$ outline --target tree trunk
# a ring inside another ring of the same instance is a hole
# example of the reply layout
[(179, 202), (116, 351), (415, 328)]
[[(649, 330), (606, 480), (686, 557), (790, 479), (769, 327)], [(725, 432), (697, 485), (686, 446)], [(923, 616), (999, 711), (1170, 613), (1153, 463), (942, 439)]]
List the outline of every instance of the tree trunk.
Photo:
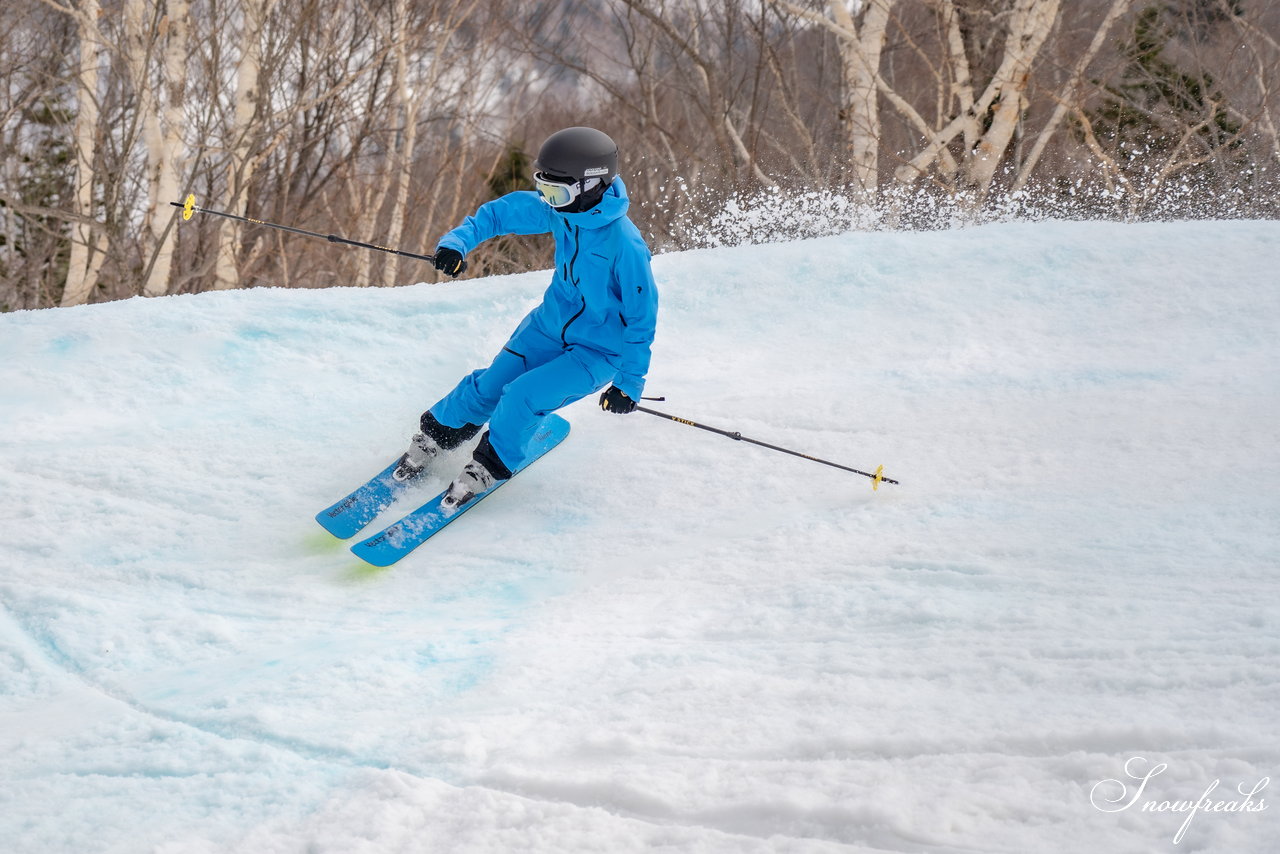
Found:
[(845, 0), (830, 0), (829, 5), (833, 20), (846, 35), (840, 41), (844, 90), (841, 120), (856, 184), (868, 195), (874, 195), (878, 189), (880, 130), (878, 99), (880, 58), (885, 41), (890, 12), (896, 0), (868, 0), (859, 29)]
[(984, 194), (988, 191), (1016, 129), (1024, 107), (1032, 63), (1052, 30), (1057, 18), (1060, 0), (1017, 0), (1006, 37), (1005, 56), (991, 84), (995, 88), (994, 99), (985, 99), (989, 103), (997, 99), (990, 126), (970, 153), (968, 168), (970, 183)]
[[(255, 131), (254, 119), (259, 98), (259, 75), (261, 64), (261, 33), (271, 0), (242, 0), (243, 15), (243, 30), (241, 36), (241, 61), (238, 67), (232, 126), (226, 131), (230, 142), (227, 170), (228, 212), (244, 216), (248, 189), (253, 176), (254, 164), (251, 158), (251, 142)], [(240, 287), (239, 253), (242, 229), (240, 223), (228, 220), (220, 224), (214, 287), (220, 290)]]
[[(411, 181), (417, 130), (417, 115), (422, 92), (417, 93), (416, 97), (410, 91), (408, 76), (408, 47), (406, 43), (406, 21), (408, 14), (408, 0), (396, 0), (395, 9), (396, 21), (394, 33), (396, 48), (395, 94), (401, 126), (399, 156), (391, 161), (392, 167), (397, 169), (395, 198), (392, 207), (388, 235), (388, 244), (393, 247), (399, 246), (402, 238), (409, 190)], [(385, 266), (384, 284), (391, 287), (397, 284), (400, 268), (400, 255), (388, 255)]]
[[(154, 169), (155, 183), (154, 204), (157, 210), (172, 213), (169, 202), (181, 200), (186, 163), (185, 134), (185, 113), (186, 65), (188, 49), (188, 26), (189, 0), (167, 0), (167, 35), (162, 57), (162, 93), (164, 101)], [(173, 258), (175, 236), (157, 243), (155, 260), (148, 281), (144, 283), (143, 293), (149, 297), (169, 293), (174, 285)]]
[[(964, 177), (968, 184), (983, 194), (988, 191), (1017, 129), (1026, 104), (1032, 64), (1056, 23), (1060, 0), (1015, 0), (1009, 15), (1003, 57), (1000, 65), (980, 97), (973, 100), (970, 84), (970, 65), (960, 33), (955, 7), (950, 0), (940, 0), (939, 7), (948, 36), (949, 56), (957, 98), (954, 115), (944, 127), (926, 135), (927, 145), (894, 173), (897, 181), (908, 184), (922, 177), (957, 136), (964, 134)], [(985, 131), (979, 132), (981, 119), (990, 117), (990, 123)]]
[[(146, 260), (141, 291), (145, 296), (158, 296), (169, 292), (173, 245), (166, 237), (166, 225), (172, 221), (172, 209), (168, 203), (177, 200), (180, 190), (180, 164), (183, 160), (182, 97), (185, 81), (188, 0), (169, 0), (167, 15), (155, 23), (156, 31), (151, 30), (155, 14), (148, 12), (148, 0), (130, 0), (125, 11), (128, 51), (127, 57), (136, 96), (146, 161), (146, 180), (147, 196), (143, 222), (142, 254)], [(159, 50), (160, 76), (154, 74), (151, 60)]]
[(1078, 61), (1066, 90), (1058, 97), (1056, 106), (1049, 120), (1037, 137), (1027, 158), (1022, 162), (1018, 176), (1012, 188), (1013, 192), (1020, 191), (1026, 184), (1039, 161), (1049, 141), (1070, 109), (1077, 104), (1080, 94), (1080, 87), (1086, 70), (1103, 45), (1107, 36), (1116, 20), (1128, 10), (1133, 0), (1113, 0), (1108, 12), (1095, 34), (1088, 48)]
[(85, 0), (76, 16), (79, 30), (80, 53), (77, 77), (77, 112), (74, 124), (75, 162), (75, 214), (77, 218), (72, 229), (72, 244), (67, 277), (61, 300), (63, 307), (85, 304), (97, 285), (107, 246), (106, 233), (93, 224), (95, 176), (94, 171), (98, 139), (99, 110), (98, 87), (100, 68), (105, 46), (97, 25), (100, 9), (98, 0)]

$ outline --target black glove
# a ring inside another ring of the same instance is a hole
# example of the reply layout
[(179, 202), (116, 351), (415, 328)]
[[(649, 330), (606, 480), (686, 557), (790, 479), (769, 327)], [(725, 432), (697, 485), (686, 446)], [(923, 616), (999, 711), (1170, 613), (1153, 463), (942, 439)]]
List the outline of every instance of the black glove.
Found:
[(437, 247), (434, 257), (434, 264), (435, 268), (454, 278), (456, 278), (467, 269), (468, 265), (461, 253), (454, 249), (446, 247)]
[(606, 411), (617, 414), (628, 414), (634, 412), (637, 407), (637, 403), (615, 386), (611, 387), (600, 395), (599, 402), (601, 408)]

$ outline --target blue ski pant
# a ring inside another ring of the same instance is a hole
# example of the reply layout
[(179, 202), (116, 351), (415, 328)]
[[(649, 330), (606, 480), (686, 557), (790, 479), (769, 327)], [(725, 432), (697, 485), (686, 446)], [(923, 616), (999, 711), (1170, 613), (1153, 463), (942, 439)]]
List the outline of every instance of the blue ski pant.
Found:
[(579, 345), (566, 345), (557, 337), (550, 336), (530, 317), (523, 322), (487, 368), (470, 373), (447, 395), (430, 408), (430, 412), (444, 427), (457, 428), (469, 424), (489, 424), (489, 440), (496, 454), (510, 470), (515, 471), (525, 463), (527, 446), (542, 418), (548, 414), (598, 391), (614, 379), (618, 369), (604, 354)]

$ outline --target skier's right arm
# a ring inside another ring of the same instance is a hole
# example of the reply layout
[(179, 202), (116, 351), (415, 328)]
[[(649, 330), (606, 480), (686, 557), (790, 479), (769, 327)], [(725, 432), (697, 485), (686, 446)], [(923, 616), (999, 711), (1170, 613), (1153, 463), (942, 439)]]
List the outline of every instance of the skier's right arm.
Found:
[(539, 234), (551, 231), (551, 209), (534, 191), (516, 191), (481, 205), (475, 214), (467, 217), (461, 225), (444, 235), (438, 242), (438, 248), (452, 249), (464, 256), (486, 240), (504, 234)]

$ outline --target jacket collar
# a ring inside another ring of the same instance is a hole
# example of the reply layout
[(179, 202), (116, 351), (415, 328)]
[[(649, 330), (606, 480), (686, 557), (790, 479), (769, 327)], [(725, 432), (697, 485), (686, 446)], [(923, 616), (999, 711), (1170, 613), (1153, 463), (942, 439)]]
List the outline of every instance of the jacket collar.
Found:
[(625, 185), (620, 177), (615, 177), (599, 203), (589, 210), (578, 213), (555, 212), (570, 224), (579, 228), (592, 229), (603, 227), (625, 215), (629, 207), (629, 199)]

